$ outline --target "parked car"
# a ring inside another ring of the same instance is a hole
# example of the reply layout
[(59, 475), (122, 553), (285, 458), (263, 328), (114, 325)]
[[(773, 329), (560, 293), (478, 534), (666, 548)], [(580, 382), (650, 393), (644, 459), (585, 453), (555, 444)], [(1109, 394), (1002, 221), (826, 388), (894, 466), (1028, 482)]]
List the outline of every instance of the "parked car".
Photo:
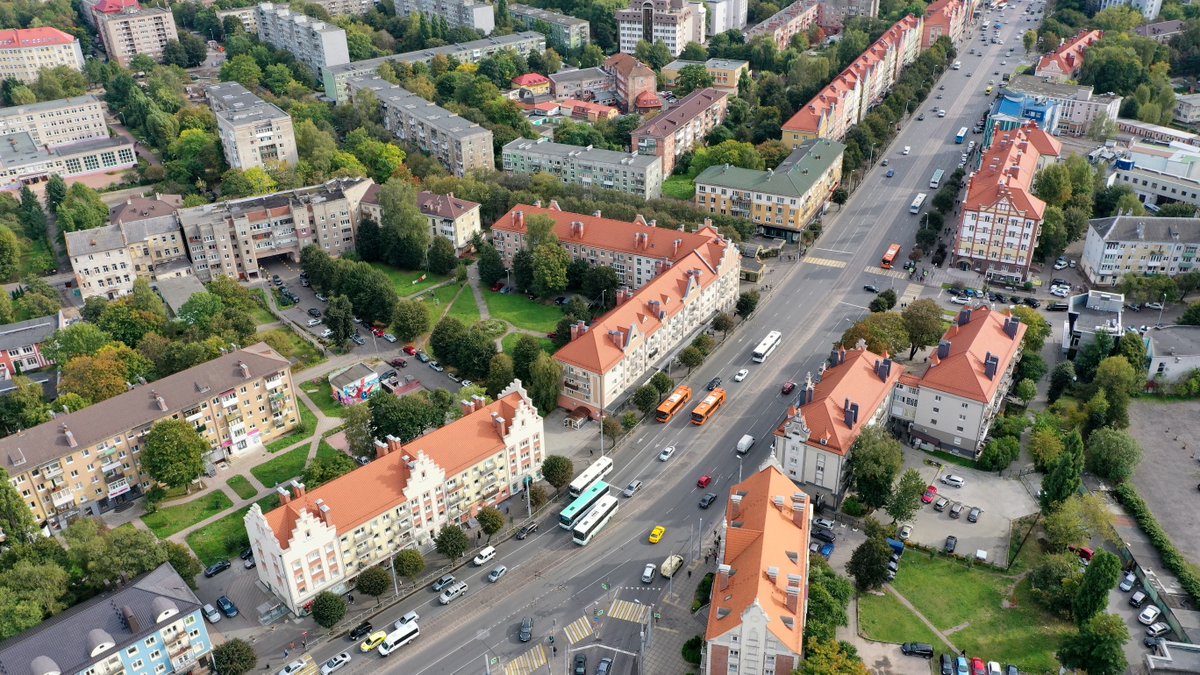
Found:
[(945, 541), (944, 548), (947, 553), (954, 553), (956, 548), (957, 542), (957, 536), (952, 535), (947, 536)]
[(964, 506), (960, 503), (955, 503), (951, 508), (949, 514), (950, 517), (955, 519), (959, 518), (964, 508)]
[(655, 563), (647, 563), (641, 576), (641, 581), (644, 583), (652, 583), (657, 575), (657, 567)]
[(278, 675), (294, 675), (308, 667), (308, 661), (301, 659), (289, 663), (282, 668), (278, 673)]
[(949, 500), (945, 497), (939, 497), (934, 503), (934, 509), (937, 511), (944, 511), (948, 504), (949, 504)]
[(976, 657), (971, 660), (971, 675), (987, 675), (984, 662), (981, 658)]
[(573, 664), (572, 675), (587, 675), (586, 671), (587, 667), (587, 659), (586, 654), (581, 653), (577, 653), (574, 658)]
[(210, 566), (204, 571), (204, 575), (206, 578), (210, 578), (230, 568), (231, 566), (230, 561), (226, 560), (222, 560)]
[(923, 643), (904, 643), (902, 646), (902, 653), (911, 656), (915, 656), (932, 659), (934, 652), (932, 645)]
[(910, 538), (912, 530), (912, 525), (906, 524), (901, 526), (898, 532), (898, 536), (902, 541), (906, 541)]
[(967, 518), (968, 522), (973, 523), (978, 522), (979, 517), (981, 513), (981, 509), (978, 507), (971, 507), (968, 513)]
[(1136, 575), (1132, 572), (1128, 572), (1119, 585), (1119, 589), (1124, 592), (1130, 591), (1136, 583)]
[(402, 348), (402, 351), (410, 356), (416, 356), (417, 352), (416, 348), (412, 345), (407, 345)]
[(613, 662), (613, 658), (605, 657), (600, 660), (594, 675), (610, 675)]
[(1162, 310), (1164, 307), (1162, 303), (1156, 302), (1149, 302), (1144, 305), (1145, 309), (1158, 310)]
[(222, 595), (217, 600), (217, 604), (225, 615), (230, 618), (237, 616), (239, 612), (235, 604), (226, 596)]
[(1147, 606), (1139, 615), (1137, 620), (1144, 625), (1152, 625), (1158, 618), (1161, 614), (1161, 610), (1155, 605)]
[(356, 334), (351, 335), (350, 340), (357, 345), (361, 346), (365, 345), (365, 339), (360, 335), (356, 333)]
[(386, 341), (390, 343), (397, 343), (397, 338), (393, 335), (389, 333), (385, 333), (382, 337)]
[(962, 488), (965, 484), (965, 479), (961, 476), (953, 474), (947, 474), (939, 480), (944, 484), (957, 488)]
[(306, 321), (306, 325), (309, 327), (313, 327), (321, 324), (323, 319), (317, 318), (312, 318)]
[(1147, 597), (1146, 593), (1142, 591), (1136, 591), (1131, 596), (1128, 603), (1135, 608), (1140, 608), (1144, 603)]
[(1156, 622), (1146, 628), (1146, 634), (1148, 637), (1157, 638), (1167, 634), (1171, 630), (1169, 625), (1164, 622)]
[(937, 487), (933, 485), (928, 485), (920, 500), (926, 504), (932, 503), (937, 498)]
[(955, 675), (954, 668), (954, 658), (949, 654), (942, 653), (940, 657), (940, 675)]
[(813, 526), (817, 528), (831, 529), (831, 530), (835, 527), (835, 522), (829, 519), (821, 518), (816, 518), (813, 522)]
[(836, 534), (831, 530), (820, 528), (814, 528), (811, 533), (811, 537), (828, 543), (835, 543), (836, 539)]
[(318, 293), (314, 295), (316, 299), (322, 302), (328, 302), (328, 299), (323, 295), (319, 293)]
[(222, 614), (214, 607), (210, 604), (204, 604), (202, 610), (202, 611), (208, 621), (214, 624), (222, 620)]
[(408, 363), (406, 359), (400, 358), (394, 358), (388, 362), (390, 366), (402, 368), (407, 367)]
[(446, 369), (439, 362), (435, 361), (429, 361), (428, 366), (437, 372), (442, 372)]

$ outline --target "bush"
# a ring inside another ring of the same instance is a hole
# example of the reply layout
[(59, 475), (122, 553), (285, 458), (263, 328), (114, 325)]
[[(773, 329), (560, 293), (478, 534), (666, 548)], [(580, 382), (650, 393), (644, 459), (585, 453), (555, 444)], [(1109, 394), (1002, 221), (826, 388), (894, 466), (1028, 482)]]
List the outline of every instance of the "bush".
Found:
[(1190, 594), (1194, 602), (1200, 602), (1200, 578), (1163, 530), (1146, 504), (1130, 484), (1126, 483), (1116, 487), (1114, 491), (1122, 505), (1134, 516), (1141, 528), (1158, 550), (1164, 563), (1176, 575), (1184, 589)]
[(640, 417), (634, 412), (630, 411), (622, 415), (621, 420), (621, 425), (623, 430), (626, 431), (632, 430), (640, 421)]
[(699, 665), (701, 662), (701, 655), (704, 642), (702, 636), (696, 635), (685, 642), (682, 648), (682, 656), (685, 661), (694, 665)]
[(843, 512), (852, 517), (861, 517), (867, 514), (867, 507), (861, 503), (856, 495), (851, 495), (844, 500), (842, 507)]
[(715, 576), (712, 572), (705, 574), (698, 585), (694, 595), (695, 601), (694, 608), (698, 608), (708, 604)]

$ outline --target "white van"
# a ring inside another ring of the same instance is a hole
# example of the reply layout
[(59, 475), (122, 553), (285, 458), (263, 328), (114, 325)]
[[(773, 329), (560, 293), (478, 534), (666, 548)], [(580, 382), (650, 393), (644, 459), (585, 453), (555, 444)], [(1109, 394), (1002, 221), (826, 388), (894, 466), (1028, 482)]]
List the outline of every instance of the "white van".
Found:
[(496, 549), (492, 546), (487, 546), (479, 552), (479, 554), (474, 558), (473, 563), (476, 566), (481, 566), (494, 558), (496, 554)]
[(911, 150), (910, 146), (904, 146), (902, 151), (902, 155), (909, 155)]
[(952, 66), (953, 71), (954, 70), (960, 70), (962, 66), (962, 65), (961, 61), (955, 61)]
[(743, 455), (747, 454), (755, 442), (756, 439), (752, 436), (747, 434), (742, 437), (737, 444), (736, 451), (738, 455)]
[(445, 588), (439, 598), (439, 604), (446, 605), (457, 598), (465, 594), (468, 589), (467, 583), (462, 581), (457, 581)]
[(662, 563), (659, 569), (660, 574), (665, 578), (671, 578), (682, 566), (684, 562), (683, 558), (678, 555), (671, 555)]
[(390, 633), (379, 646), (377, 650), (382, 657), (386, 657), (392, 652), (416, 639), (420, 634), (420, 630), (418, 625), (415, 621), (406, 624)]

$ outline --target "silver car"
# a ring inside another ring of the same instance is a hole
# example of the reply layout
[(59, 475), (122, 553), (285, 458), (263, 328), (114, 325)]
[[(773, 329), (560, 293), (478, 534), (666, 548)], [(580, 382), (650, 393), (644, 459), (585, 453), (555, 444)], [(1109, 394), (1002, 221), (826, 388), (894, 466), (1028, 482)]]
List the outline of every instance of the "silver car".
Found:
[(653, 563), (647, 563), (640, 580), (644, 583), (652, 583), (654, 580), (657, 573), (657, 566)]
[(643, 484), (641, 480), (634, 480), (623, 490), (622, 495), (627, 498), (631, 497), (640, 490)]

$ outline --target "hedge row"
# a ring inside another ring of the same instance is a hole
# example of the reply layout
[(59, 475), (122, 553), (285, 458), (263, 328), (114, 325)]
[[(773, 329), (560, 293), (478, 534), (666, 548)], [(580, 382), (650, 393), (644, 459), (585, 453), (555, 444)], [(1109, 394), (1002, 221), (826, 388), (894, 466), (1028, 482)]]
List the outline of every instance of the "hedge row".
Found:
[(1200, 578), (1191, 569), (1188, 562), (1176, 548), (1166, 533), (1161, 527), (1145, 502), (1128, 482), (1116, 487), (1114, 491), (1122, 505), (1132, 513), (1141, 528), (1158, 550), (1165, 565), (1176, 575), (1184, 589), (1192, 596), (1194, 602), (1200, 603)]

